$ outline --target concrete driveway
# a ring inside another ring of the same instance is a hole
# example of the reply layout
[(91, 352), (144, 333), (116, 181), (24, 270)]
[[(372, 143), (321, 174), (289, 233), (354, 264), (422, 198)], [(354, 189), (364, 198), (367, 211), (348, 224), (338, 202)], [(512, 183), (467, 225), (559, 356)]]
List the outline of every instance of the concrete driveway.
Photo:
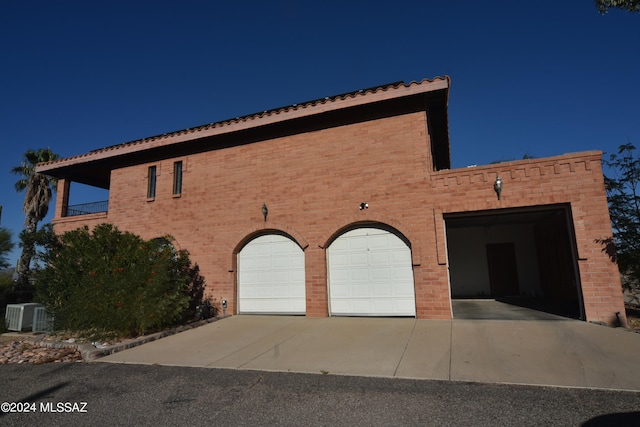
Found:
[(546, 385), (629, 390), (640, 391), (640, 364), (636, 361), (640, 350), (640, 335), (623, 329), (615, 329), (574, 320), (469, 320), (433, 321), (408, 318), (354, 318), (346, 317), (312, 318), (289, 316), (234, 316), (102, 358), (100, 362), (130, 363), (345, 375)]

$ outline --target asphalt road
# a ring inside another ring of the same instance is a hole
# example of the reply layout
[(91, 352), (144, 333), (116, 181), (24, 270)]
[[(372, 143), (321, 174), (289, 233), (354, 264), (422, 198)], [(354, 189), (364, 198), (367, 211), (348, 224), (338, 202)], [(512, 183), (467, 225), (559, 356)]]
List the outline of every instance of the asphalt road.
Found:
[[(437, 426), (452, 425), (481, 426), (521, 426), (560, 425), (565, 426), (640, 425), (640, 393), (598, 390), (420, 380), (389, 379), (365, 377), (284, 373), (197, 368), (99, 363), (54, 363), (42, 365), (0, 365), (0, 402), (28, 402), (31, 413), (0, 413), (0, 425), (22, 426), (151, 425), (157, 426), (218, 425), (354, 426), (403, 425)], [(65, 410), (86, 411), (66, 413)]]

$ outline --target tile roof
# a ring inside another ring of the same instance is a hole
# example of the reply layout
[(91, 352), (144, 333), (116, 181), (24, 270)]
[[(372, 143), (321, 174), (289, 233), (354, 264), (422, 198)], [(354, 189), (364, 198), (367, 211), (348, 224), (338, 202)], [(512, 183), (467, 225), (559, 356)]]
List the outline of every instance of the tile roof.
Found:
[(401, 81), (300, 103), (212, 123), (114, 145), (90, 151), (84, 154), (68, 157), (45, 163), (41, 163), (37, 167), (39, 171), (45, 173), (49, 170), (53, 170), (58, 166), (74, 164), (80, 162), (143, 150), (160, 146), (232, 131), (236, 128), (245, 129), (257, 126), (344, 108), (354, 105), (358, 105), (420, 93), (425, 93), (437, 90), (448, 90), (451, 79), (447, 76), (431, 78), (407, 83)]

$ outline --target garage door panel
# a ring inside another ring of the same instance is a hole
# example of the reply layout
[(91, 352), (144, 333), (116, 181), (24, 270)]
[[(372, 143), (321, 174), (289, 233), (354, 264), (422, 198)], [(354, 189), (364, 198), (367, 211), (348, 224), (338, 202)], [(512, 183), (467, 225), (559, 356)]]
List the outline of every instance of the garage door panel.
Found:
[(270, 306), (273, 310), (267, 313), (303, 313), (305, 309), (305, 306), (303, 302), (296, 302), (275, 298), (258, 298), (254, 299), (245, 299), (243, 302), (243, 312), (248, 313), (262, 313), (265, 306)]
[[(394, 281), (401, 282), (413, 283), (413, 277), (404, 273), (400, 274), (397, 274), (393, 279)], [(409, 287), (410, 286), (404, 286), (402, 287), (395, 287), (396, 291), (397, 292), (404, 291), (409, 295), (414, 295), (414, 290), (413, 286)]]
[(257, 281), (257, 272), (246, 272), (245, 275), (247, 283), (256, 283)]
[(269, 248), (270, 252), (269, 253), (273, 255), (274, 254), (289, 254), (291, 246), (288, 242), (283, 241), (281, 242), (272, 242)]
[(290, 265), (290, 261), (287, 257), (283, 256), (274, 256), (271, 260), (271, 268), (274, 269), (282, 269), (286, 270), (289, 266)]
[(271, 259), (267, 257), (262, 256), (259, 258), (255, 258), (254, 261), (253, 266), (250, 268), (258, 271), (262, 271), (271, 267), (272, 260)]
[(415, 308), (415, 302), (413, 298), (407, 298), (405, 299), (396, 299), (394, 302), (395, 306), (394, 310), (399, 311), (403, 311), (414, 310)]
[(382, 251), (378, 252), (370, 252), (368, 257), (370, 264), (377, 265), (386, 265), (390, 264), (391, 260), (390, 261), (391, 256), (389, 252), (385, 251)]
[(390, 256), (390, 260), (393, 264), (404, 263), (406, 262), (411, 263), (411, 255), (412, 254), (397, 250), (396, 250), (389, 252)]
[(332, 315), (337, 316), (398, 316), (397, 312), (408, 312), (413, 311), (414, 303), (414, 299), (409, 299), (405, 301), (385, 299), (372, 299), (356, 301), (352, 299), (350, 300), (342, 300), (332, 301)]
[(371, 305), (369, 300), (359, 299), (352, 299), (339, 300), (332, 303), (332, 315), (367, 315), (371, 310)]
[(349, 240), (347, 242), (347, 249), (349, 250), (366, 249), (367, 245), (367, 240), (366, 236), (354, 236)]
[(238, 291), (239, 313), (245, 313), (304, 314), (306, 310), (304, 253), (297, 244), (290, 239), (280, 235), (265, 235), (257, 238), (248, 243), (240, 252), (238, 256)]
[(388, 231), (379, 229), (363, 228), (350, 231), (337, 238), (328, 249), (329, 283), (330, 311), (332, 315), (393, 316), (415, 316), (415, 294), (410, 249), (399, 237)]
[(399, 298), (400, 299), (407, 298), (411, 299), (413, 305), (414, 298), (414, 294), (415, 296), (413, 289), (409, 289), (408, 287), (392, 287), (393, 295)]
[(333, 259), (332, 258), (332, 262), (335, 267), (344, 266), (348, 266), (349, 264), (349, 257), (348, 253), (338, 253), (336, 252)]
[(240, 298), (255, 294), (257, 291), (254, 286), (245, 285), (245, 286), (241, 288), (239, 292), (239, 296)]
[(406, 247), (406, 243), (400, 239), (390, 238), (389, 247), (393, 249), (400, 249)]
[(340, 282), (349, 280), (351, 277), (351, 272), (347, 269), (336, 269), (334, 270), (334, 274), (335, 276), (337, 281), (341, 281)]
[(349, 290), (349, 296), (354, 297), (367, 297), (371, 294), (370, 293), (369, 285), (365, 283), (366, 284), (354, 284), (348, 288)]
[(274, 292), (274, 288), (268, 287), (255, 287), (256, 295), (259, 298), (270, 298), (273, 296)]
[(341, 251), (345, 251), (347, 248), (348, 242), (346, 241), (337, 241), (337, 240), (333, 242), (332, 245), (332, 247), (334, 243), (336, 245), (334, 249), (337, 252)]
[(272, 279), (273, 283), (277, 285), (280, 283), (284, 283), (286, 284), (290, 280), (291, 276), (288, 271), (284, 270), (282, 271), (274, 271), (272, 275)]
[(369, 262), (368, 254), (365, 252), (360, 252), (358, 253), (350, 253), (347, 258), (349, 267), (350, 266), (360, 265), (363, 266), (367, 266)]
[(304, 312), (305, 308), (304, 303), (298, 303), (296, 304), (290, 301), (286, 301), (281, 299), (277, 299), (274, 303), (277, 312), (285, 312), (283, 313), (292, 312)]
[[(290, 280), (296, 283), (305, 283), (305, 271), (303, 270), (300, 270), (296, 271), (290, 271), (289, 274)], [(296, 286), (296, 290), (298, 288), (304, 292), (305, 288), (304, 286)]]
[(350, 296), (349, 295), (349, 288), (345, 286), (337, 286), (334, 288), (332, 288), (332, 299), (334, 299), (337, 301), (339, 301), (341, 297), (342, 298)]
[(290, 290), (288, 286), (275, 286), (271, 289), (273, 289), (273, 297), (279, 298), (284, 297), (288, 297), (290, 294)]
[(332, 301), (332, 314), (337, 315), (344, 315), (350, 312), (351, 310), (349, 303), (347, 301), (338, 299), (334, 301)]
[(372, 282), (388, 282), (392, 277), (391, 271), (390, 267), (372, 267), (370, 271), (371, 271), (371, 278)]
[(289, 288), (290, 296), (295, 297), (297, 297), (295, 301), (304, 301), (305, 307), (306, 305), (306, 301), (305, 297), (306, 297), (305, 289), (301, 287), (291, 287)]
[(269, 271), (257, 271), (256, 277), (258, 283), (273, 283), (275, 282), (273, 272)]
[(368, 240), (369, 245), (369, 249), (374, 250), (379, 249), (383, 249), (385, 250), (391, 247), (390, 244), (391, 239), (386, 235), (372, 235)]
[(268, 243), (264, 242), (259, 242), (256, 247), (255, 250), (255, 255), (258, 256), (262, 255), (263, 256), (269, 256), (272, 252), (272, 248)]
[(356, 281), (364, 282), (368, 281), (370, 276), (370, 272), (369, 269), (358, 266), (349, 271), (351, 280)]
[(382, 296), (395, 295), (391, 286), (387, 284), (374, 284), (372, 287), (372, 295), (373, 297)]
[(376, 312), (382, 313), (395, 311), (393, 309), (393, 302), (392, 302), (388, 300), (384, 301), (385, 300), (372, 300), (371, 303), (371, 308)]

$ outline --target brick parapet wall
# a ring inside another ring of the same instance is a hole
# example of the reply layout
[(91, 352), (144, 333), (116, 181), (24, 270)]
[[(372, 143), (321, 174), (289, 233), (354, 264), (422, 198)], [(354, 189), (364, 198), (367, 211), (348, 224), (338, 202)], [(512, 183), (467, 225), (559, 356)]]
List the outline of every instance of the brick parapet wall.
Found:
[[(516, 161), (459, 169), (434, 172), (431, 179), (433, 198), (433, 203), (436, 208), (436, 222), (441, 221), (445, 214), (504, 209), (556, 205), (569, 205), (571, 214), (571, 220), (576, 240), (576, 249), (586, 320), (614, 324), (618, 312), (624, 322), (624, 308), (621, 296), (621, 286), (617, 267), (608, 257), (598, 240), (612, 236), (601, 163), (601, 151), (591, 151), (547, 158)], [(497, 175), (503, 180), (503, 189), (499, 201), (493, 187)]]

